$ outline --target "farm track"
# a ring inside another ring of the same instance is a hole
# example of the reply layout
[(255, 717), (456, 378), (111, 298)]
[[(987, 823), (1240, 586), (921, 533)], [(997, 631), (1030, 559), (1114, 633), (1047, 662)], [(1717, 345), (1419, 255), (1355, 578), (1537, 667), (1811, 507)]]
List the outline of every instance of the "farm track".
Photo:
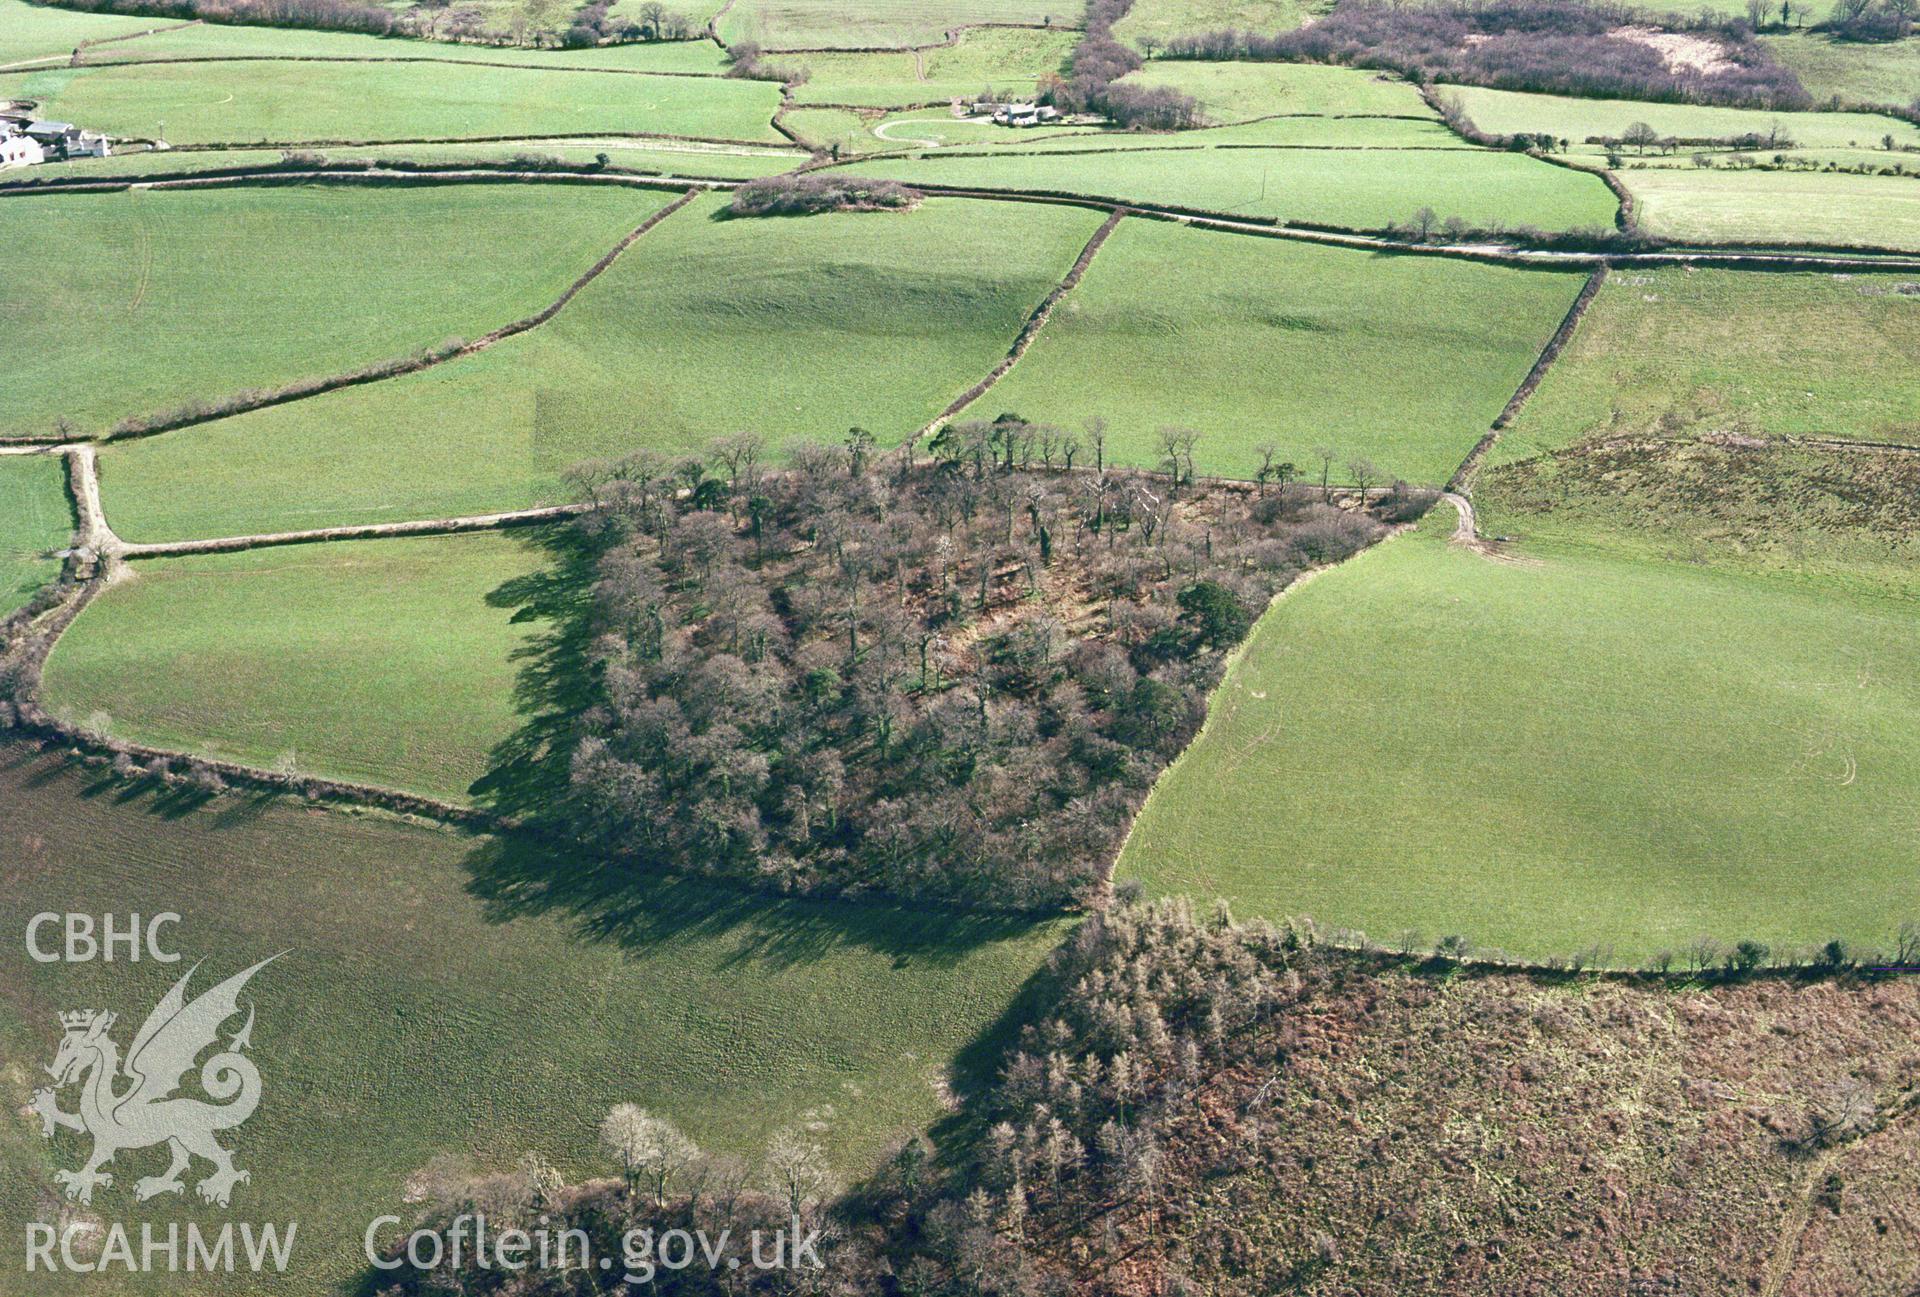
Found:
[(1820, 1151), (1809, 1163), (1791, 1209), (1782, 1224), (1779, 1240), (1764, 1277), (1756, 1286), (1761, 1297), (1780, 1297), (1791, 1277), (1812, 1213), (1814, 1195), (1826, 1172), (1834, 1163), (1843, 1161), (1852, 1150), (1882, 1134), (1920, 1107), (1920, 1089), (1908, 1088), (1886, 1105), (1883, 1115), (1874, 1127), (1855, 1138)]
[(1449, 539), (1450, 543), (1471, 551), (1489, 561), (1516, 566), (1541, 566), (1540, 560), (1512, 553), (1497, 541), (1484, 538), (1478, 530), (1477, 513), (1469, 497), (1450, 489), (1442, 492), (1442, 499), (1456, 510), (1457, 518), (1456, 526)]
[(1456, 509), (1457, 523), (1451, 539), (1456, 544), (1471, 545), (1479, 539), (1475, 509), (1468, 497), (1457, 492), (1449, 491), (1443, 493), (1443, 498)]
[(75, 535), (75, 547), (90, 549), (100, 555), (110, 557), (124, 549), (124, 545), (107, 522), (100, 492), (96, 448), (90, 444), (70, 446), (65, 452), (70, 489), (77, 512), (79, 525)]

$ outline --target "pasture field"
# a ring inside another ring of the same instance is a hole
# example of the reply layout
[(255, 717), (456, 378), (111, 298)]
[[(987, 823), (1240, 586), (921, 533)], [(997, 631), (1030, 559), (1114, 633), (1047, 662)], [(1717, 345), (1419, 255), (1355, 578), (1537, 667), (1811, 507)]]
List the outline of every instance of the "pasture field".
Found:
[[(1461, 152), (1475, 149), (1435, 119), (1422, 120), (1403, 117), (1350, 116), (1329, 117), (1281, 116), (1212, 126), (1174, 138), (1213, 146), (1262, 147), (1333, 152), (1344, 150), (1446, 150)], [(1412, 159), (1400, 159), (1400, 165), (1414, 166)], [(1501, 156), (1480, 151), (1482, 158)]]
[(1344, 460), (1369, 457), (1385, 472), (1419, 482), (1443, 483), (1498, 414), (1565, 313), (1583, 282), (1579, 275), (1509, 270), (1427, 258), (1392, 258), (1252, 236), (1228, 237), (1137, 219), (1122, 224), (1020, 363), (982, 404), (987, 415), (1004, 410), (1073, 429), (1095, 415), (1110, 421), (1109, 457), (1149, 467), (1157, 462), (1156, 433), (1163, 426), (1193, 427), (1203, 433), (1197, 461), (1202, 472), (1250, 478), (1259, 461), (1252, 447), (1270, 439), (1298, 467), (1318, 472), (1315, 446), (1334, 447), (1336, 480), (1345, 480)]
[(652, 230), (546, 326), (472, 356), (416, 374), (106, 449), (102, 460), (108, 513), (123, 537), (150, 540), (480, 512), (550, 502), (563, 493), (559, 473), (579, 460), (647, 447), (680, 454), (733, 430), (756, 429), (775, 447), (799, 439), (837, 442), (856, 424), (892, 445), (913, 432), (1000, 360), (1030, 312), (1065, 274), (1102, 218), (1080, 210), (935, 199), (908, 213), (847, 213), (786, 220), (721, 220), (724, 196), (702, 198)]
[[(19, 62), (42, 60), (65, 62), (75, 48), (86, 42), (121, 38), (175, 25), (177, 20), (160, 18), (81, 13), (14, 0), (0, 0), (0, 68)], [(117, 42), (107, 49), (124, 48), (124, 44)]]
[(1233, 122), (1279, 114), (1309, 114), (1335, 116), (1411, 116), (1437, 123), (1438, 119), (1411, 84), (1390, 74), (1326, 65), (1305, 64), (1165, 61), (1151, 62), (1123, 79), (1123, 85), (1168, 86), (1201, 100), (1212, 122)]
[(305, 773), (394, 787), (460, 803), (488, 766), (488, 753), (514, 729), (515, 656), (532, 633), (487, 596), (539, 569), (544, 551), (525, 534), (484, 534), (351, 542), (147, 560), (95, 600), (58, 643), (45, 671), (48, 709), (116, 738), (270, 767), (287, 760)]
[[(1146, 133), (1073, 126), (1016, 129), (996, 126), (987, 118), (955, 119), (943, 110), (931, 109), (887, 117), (869, 129), (912, 151), (912, 140), (920, 135), (952, 148), (955, 155), (995, 158), (1040, 154), (1055, 156), (1094, 152), (1193, 153), (1218, 147), (1287, 149), (1305, 153), (1388, 149), (1465, 151), (1474, 149), (1437, 121), (1378, 116), (1281, 116), (1205, 126), (1181, 132)], [(1269, 158), (1247, 164), (1263, 168), (1273, 160)]]
[(1297, 27), (1308, 17), (1325, 11), (1332, 6), (1313, 0), (1137, 0), (1115, 28), (1116, 36), (1143, 48), (1148, 41), (1164, 42), (1172, 37), (1224, 29), (1252, 30), (1268, 34)]
[(1549, 132), (1572, 143), (1576, 152), (1602, 152), (1601, 146), (1584, 144), (1590, 136), (1620, 138), (1634, 123), (1646, 123), (1660, 134), (1687, 142), (1725, 139), (1753, 134), (1778, 143), (1765, 145), (1768, 151), (1796, 148), (1875, 148), (1889, 135), (1899, 147), (1920, 145), (1920, 126), (1878, 114), (1851, 112), (1774, 112), (1695, 105), (1576, 98), (1469, 87), (1446, 87), (1445, 93), (1459, 97), (1472, 121), (1483, 131), (1499, 134)]
[(613, 168), (696, 178), (747, 179), (789, 171), (807, 160), (809, 155), (793, 146), (721, 144), (645, 139), (542, 140), (527, 143), (406, 145), (323, 150), (323, 155), (333, 160), (402, 159), (425, 163), (482, 161), (511, 166), (516, 158), (529, 156), (560, 161), (590, 170), (604, 153)]
[(1452, 149), (1412, 152), (1327, 149), (1286, 150), (1189, 150), (1113, 149), (1090, 153), (871, 159), (852, 166), (854, 173), (918, 183), (997, 189), (1063, 190), (1117, 200), (1191, 207), (1231, 214), (1372, 230), (1405, 221), (1424, 205), (1478, 227), (1531, 225), (1550, 230), (1612, 225), (1617, 203), (1600, 179), (1515, 154)]
[(0, 456), (0, 618), (26, 603), (36, 591), (58, 575), (59, 563), (47, 555), (68, 543), (73, 523), (65, 486), (65, 461), (52, 456)]
[(1514, 460), (1595, 438), (1716, 432), (1756, 435), (1827, 435), (1874, 441), (1920, 443), (1920, 390), (1907, 359), (1920, 343), (1920, 299), (1911, 276), (1892, 274), (1753, 273), (1673, 270), (1615, 272), (1605, 283), (1569, 343), (1492, 453), (1495, 460)]
[[(327, 186), (27, 196), (0, 201), (0, 229), (10, 241), (42, 249), (0, 278), (0, 346), (10, 357), (1, 431), (13, 435), (53, 435), (63, 419), (82, 434), (101, 433), (120, 418), (395, 358), (456, 335), (471, 337), (542, 308), (670, 195), (610, 187), (579, 187), (557, 204), (550, 188), (506, 184), (407, 188)], [(456, 228), (461, 238), (435, 237)]]
[(165, 139), (174, 145), (382, 141), (471, 137), (664, 134), (780, 142), (769, 122), (781, 99), (778, 86), (763, 82), (445, 63), (247, 61), (65, 68), (0, 75), (0, 95), (37, 99), (43, 112), (118, 136)]
[(1671, 169), (1627, 169), (1618, 174), (1634, 197), (1642, 225), (1652, 233), (1671, 240), (1702, 243), (1792, 243), (1920, 250), (1920, 180), (1910, 176), (1857, 175), (1751, 170)]
[[(790, 170), (810, 156), (795, 146), (728, 144), (665, 140), (617, 139), (556, 140), (351, 146), (308, 150), (328, 162), (371, 161), (382, 163), (467, 164), (511, 168), (526, 157), (561, 161), (581, 169), (593, 169), (603, 153), (617, 169), (699, 178), (748, 179)], [(284, 151), (262, 149), (142, 151), (37, 165), (30, 174), (9, 176), (8, 181), (50, 179), (73, 180), (179, 174), (236, 167), (278, 166)]]
[[(841, 108), (801, 107), (781, 114), (781, 123), (809, 148), (828, 150), (838, 144), (842, 155), (880, 151), (896, 146), (871, 135), (869, 117), (874, 115)], [(911, 115), (916, 117), (928, 114), (920, 112)]]
[(1920, 876), (1912, 869), (1912, 826), (1919, 808), (1920, 643), (1912, 634), (1911, 603), (1718, 567), (1647, 561), (1584, 545), (1525, 545), (1526, 563), (1497, 562), (1449, 542), (1453, 511), (1442, 506), (1418, 528), (1291, 592), (1265, 617), (1220, 689), (1203, 734), (1161, 780), (1136, 824), (1118, 871), (1156, 891), (1228, 897), (1242, 916), (1308, 914), (1392, 945), (1409, 929), (1429, 944), (1446, 933), (1536, 959), (1597, 948), (1630, 965), (1708, 934), (1726, 944), (1751, 937), (1783, 950), (1838, 939), (1884, 947), (1920, 906)]
[[(189, 962), (208, 957), (193, 987), (285, 950), (249, 987), (265, 1101), (246, 1127), (237, 1161), (254, 1174), (233, 1199), (240, 1219), (300, 1222), (293, 1266), (274, 1291), (333, 1297), (361, 1276), (360, 1236), (376, 1215), (409, 1216), (406, 1179), (442, 1153), (479, 1167), (508, 1167), (526, 1150), (546, 1155), (572, 1180), (611, 1173), (594, 1152), (594, 1126), (612, 1104), (631, 1101), (668, 1116), (708, 1149), (757, 1158), (771, 1129), (804, 1121), (847, 1181), (866, 1173), (891, 1141), (941, 1116), (943, 1080), (961, 1058), (988, 1048), (997, 1022), (1065, 926), (761, 898), (696, 884), (604, 875), (599, 896), (576, 889), (586, 865), (441, 830), (230, 797), (201, 809), (154, 793), (105, 790), (17, 747), (0, 751), (1, 922), (17, 932), (36, 911), (84, 909), (109, 896), (129, 910), (182, 914), (170, 937)], [(17, 954), (0, 989), (0, 1099), (0, 1224), (18, 1238), (53, 1165), (74, 1163), (80, 1143), (43, 1143), (37, 1126), (14, 1118), (58, 1040), (57, 1012), (90, 1002), (138, 1020), (188, 965), (34, 965)], [(127, 1186), (153, 1154), (129, 1154), (95, 1208), (133, 1210)], [(234, 1297), (260, 1292), (257, 1278), (196, 1275), (192, 1292)], [(38, 1276), (35, 1297), (102, 1291), (100, 1279)], [(158, 1201), (140, 1206), (138, 1220), (210, 1219), (210, 1211)], [(161, 1274), (145, 1291), (180, 1292), (180, 1278)]]
[(956, 44), (916, 52), (834, 53), (785, 56), (780, 64), (806, 67), (809, 77), (795, 92), (795, 101), (802, 104), (832, 104), (887, 107), (946, 102), (955, 97), (972, 97), (989, 87), (1005, 95), (1031, 94), (1041, 76), (1061, 70), (1077, 38), (1076, 32), (984, 27), (964, 33)]
[(1836, 98), (1848, 104), (1908, 106), (1920, 92), (1920, 42), (1912, 39), (1885, 43), (1839, 41), (1824, 33), (1805, 32), (1786, 35), (1763, 35), (1759, 38), (1776, 59), (1794, 72), (1817, 102)]
[(383, 61), (401, 59), (490, 64), (512, 64), (535, 68), (577, 68), (720, 75), (726, 70), (723, 52), (710, 40), (638, 43), (570, 50), (375, 36), (295, 28), (202, 24), (178, 27), (133, 41), (122, 42), (91, 52), (82, 62), (117, 62), (125, 60), (204, 59), (277, 57), (352, 59)]
[(719, 35), (730, 44), (753, 42), (772, 50), (826, 48), (914, 47), (940, 44), (962, 28), (984, 24), (1049, 25), (1067, 30), (1079, 26), (1079, 7), (1054, 0), (735, 0), (719, 19)]
[[(1906, 153), (1890, 153), (1876, 142), (1870, 147), (1795, 147), (1789, 150), (1769, 151), (1762, 149), (1726, 151), (1714, 149), (1677, 151), (1671, 154), (1623, 152), (1619, 175), (1638, 170), (1682, 170), (1715, 169), (1741, 172), (1777, 169), (1807, 173), (1818, 171), (1825, 174), (1878, 175), (1884, 171), (1890, 175), (1920, 176), (1920, 171), (1909, 167)], [(1574, 165), (1597, 166), (1596, 158), (1579, 159)], [(1696, 153), (1705, 155), (1706, 168), (1694, 159)]]
[[(0, 183), (10, 187), (31, 188), (38, 182), (111, 179), (136, 176), (185, 173), (243, 166), (266, 166), (280, 163), (284, 151), (275, 149), (194, 150), (164, 151), (128, 146), (104, 158), (82, 157), (66, 161), (50, 161), (0, 174)], [(332, 157), (340, 155), (330, 150), (325, 156)], [(409, 150), (414, 146), (400, 146)]]

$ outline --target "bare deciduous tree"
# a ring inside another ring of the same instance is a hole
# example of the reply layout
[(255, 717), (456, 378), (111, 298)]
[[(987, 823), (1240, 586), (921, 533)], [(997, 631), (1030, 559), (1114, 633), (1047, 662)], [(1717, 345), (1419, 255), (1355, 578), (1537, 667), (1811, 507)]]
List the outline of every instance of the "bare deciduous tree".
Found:
[(1358, 457), (1347, 461), (1346, 467), (1358, 491), (1360, 502), (1364, 507), (1369, 489), (1380, 480), (1380, 472), (1370, 459)]
[(1321, 461), (1322, 467), (1320, 482), (1323, 502), (1330, 503), (1332, 498), (1330, 483), (1331, 465), (1337, 453), (1335, 449), (1325, 444), (1315, 447), (1313, 454)]
[(776, 1131), (770, 1140), (764, 1159), (764, 1171), (769, 1190), (784, 1201), (790, 1214), (799, 1216), (828, 1193), (833, 1183), (831, 1168), (820, 1145), (797, 1128), (787, 1127)]
[(1095, 459), (1095, 471), (1102, 474), (1105, 470), (1104, 457), (1107, 438), (1108, 424), (1104, 418), (1096, 416), (1087, 419), (1083, 425), (1087, 443), (1093, 452)]
[(600, 1145), (620, 1166), (630, 1194), (643, 1179), (650, 1186), (656, 1207), (664, 1204), (672, 1180), (701, 1157), (697, 1145), (668, 1121), (630, 1103), (615, 1106), (601, 1122)]

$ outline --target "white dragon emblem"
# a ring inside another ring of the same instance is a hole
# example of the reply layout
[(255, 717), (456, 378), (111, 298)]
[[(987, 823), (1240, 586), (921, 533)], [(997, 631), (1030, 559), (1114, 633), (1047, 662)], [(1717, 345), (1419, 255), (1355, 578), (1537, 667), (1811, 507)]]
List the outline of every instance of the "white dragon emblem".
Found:
[[(54, 1173), (69, 1198), (88, 1205), (96, 1188), (112, 1186), (113, 1176), (101, 1169), (120, 1151), (168, 1144), (172, 1161), (164, 1175), (143, 1177), (135, 1185), (136, 1200), (185, 1191), (181, 1178), (195, 1155), (214, 1165), (214, 1171), (195, 1186), (201, 1200), (226, 1207), (235, 1184), (250, 1181), (250, 1172), (235, 1169), (231, 1153), (215, 1141), (214, 1133), (239, 1127), (256, 1111), (261, 1091), (259, 1072), (244, 1052), (250, 1047), (254, 1016), (200, 1067), (200, 1085), (214, 1102), (174, 1095), (201, 1052), (217, 1044), (220, 1027), (239, 1012), (238, 994), (250, 979), (277, 955), (245, 969), (187, 1003), (187, 985), (198, 965), (188, 970), (155, 1007), (135, 1035), (124, 1064), (125, 1088), (115, 1090), (124, 1073), (118, 1047), (109, 1034), (117, 1015), (92, 1009), (59, 1015), (64, 1035), (49, 1073), (55, 1085), (35, 1091), (31, 1109), (41, 1117), (45, 1138), (61, 1127), (94, 1136), (93, 1152), (81, 1170)], [(80, 1085), (78, 1112), (62, 1112), (55, 1096), (72, 1082)]]

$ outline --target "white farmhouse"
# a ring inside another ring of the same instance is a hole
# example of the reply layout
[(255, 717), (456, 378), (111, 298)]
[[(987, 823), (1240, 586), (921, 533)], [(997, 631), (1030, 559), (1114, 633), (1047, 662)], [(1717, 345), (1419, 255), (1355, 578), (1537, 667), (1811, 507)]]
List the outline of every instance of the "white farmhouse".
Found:
[(37, 140), (16, 131), (11, 122), (0, 122), (0, 169), (37, 164), (45, 160), (45, 151)]
[(60, 159), (88, 156), (105, 157), (110, 155), (109, 139), (102, 133), (86, 131), (70, 123), (51, 121), (32, 121), (26, 127), (24, 133), (40, 145), (45, 155)]

